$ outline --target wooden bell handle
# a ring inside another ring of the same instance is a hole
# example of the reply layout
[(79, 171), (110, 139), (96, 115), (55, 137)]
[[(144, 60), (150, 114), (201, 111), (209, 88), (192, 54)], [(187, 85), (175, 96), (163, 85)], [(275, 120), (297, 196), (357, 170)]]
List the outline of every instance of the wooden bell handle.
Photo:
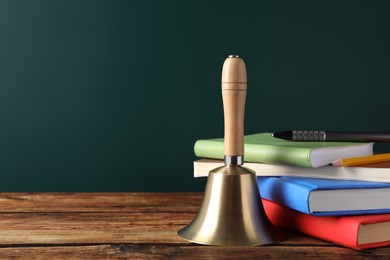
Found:
[(244, 115), (247, 87), (247, 82), (246, 67), (243, 59), (236, 55), (230, 55), (224, 62), (222, 73), (222, 93), (224, 112), (224, 155), (231, 157), (244, 155)]

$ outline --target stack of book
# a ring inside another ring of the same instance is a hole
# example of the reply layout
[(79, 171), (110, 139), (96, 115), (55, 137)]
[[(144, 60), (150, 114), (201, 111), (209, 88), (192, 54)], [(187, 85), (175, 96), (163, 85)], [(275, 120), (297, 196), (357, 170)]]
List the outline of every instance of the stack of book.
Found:
[[(245, 150), (245, 167), (251, 168), (257, 174), (260, 193), (263, 200), (263, 206), (269, 218), (275, 225), (345, 246), (359, 250), (390, 245), (390, 179), (390, 169), (381, 167), (337, 167), (328, 165), (337, 159), (373, 155), (373, 143), (331, 142), (295, 142), (278, 139), (267, 133), (244, 136)], [(194, 177), (207, 176), (209, 171), (223, 164), (223, 138), (215, 139), (199, 140), (194, 144), (195, 155), (202, 158), (194, 162)]]

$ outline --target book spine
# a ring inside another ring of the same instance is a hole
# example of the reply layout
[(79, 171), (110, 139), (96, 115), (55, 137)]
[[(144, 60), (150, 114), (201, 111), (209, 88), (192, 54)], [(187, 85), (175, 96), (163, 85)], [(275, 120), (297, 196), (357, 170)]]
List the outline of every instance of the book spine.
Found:
[(250, 144), (245, 144), (245, 148), (246, 160), (250, 162), (259, 162), (271, 164), (285, 164), (298, 166), (305, 167), (312, 167), (311, 161), (310, 159), (311, 149), (298, 147), (274, 146), (270, 145)]
[(310, 188), (290, 183), (285, 181), (281, 178), (271, 177), (258, 177), (258, 183), (261, 197), (266, 199), (307, 214), (312, 214), (309, 204)]
[(199, 140), (195, 142), (194, 148), (194, 152), (197, 157), (206, 158), (218, 159), (223, 160), (224, 158), (224, 145), (223, 141), (219, 142), (217, 141), (203, 140)]
[[(274, 164), (283, 164), (299, 166), (304, 167), (312, 167), (310, 159), (310, 149), (294, 147), (277, 147), (268, 145), (252, 144), (245, 144), (244, 148), (245, 152), (244, 160), (247, 162), (263, 163)], [(199, 140), (195, 142), (194, 149), (195, 155), (202, 158), (223, 159), (224, 157), (224, 144), (223, 139), (217, 140)]]
[[(348, 219), (342, 219), (339, 217), (321, 217), (305, 214), (283, 206), (271, 201), (263, 199), (262, 202), (267, 215), (270, 221), (277, 226), (299, 232), (321, 239), (352, 248), (360, 250), (364, 248), (379, 246), (379, 243), (359, 246), (358, 243), (358, 234), (359, 224)], [(389, 240), (386, 244), (390, 244)]]

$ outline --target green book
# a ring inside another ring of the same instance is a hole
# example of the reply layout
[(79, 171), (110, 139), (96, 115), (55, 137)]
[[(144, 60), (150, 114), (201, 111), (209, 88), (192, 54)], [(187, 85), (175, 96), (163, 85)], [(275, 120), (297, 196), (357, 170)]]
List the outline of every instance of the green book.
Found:
[[(338, 159), (372, 155), (373, 153), (373, 143), (339, 142), (296, 142), (275, 138), (269, 133), (259, 133), (244, 136), (244, 143), (245, 151), (244, 160), (248, 162), (252, 162), (272, 164), (284, 164), (308, 167), (318, 167), (327, 165)], [(224, 159), (224, 138), (217, 138), (215, 139), (208, 139), (196, 141), (194, 148), (196, 156), (205, 158)]]

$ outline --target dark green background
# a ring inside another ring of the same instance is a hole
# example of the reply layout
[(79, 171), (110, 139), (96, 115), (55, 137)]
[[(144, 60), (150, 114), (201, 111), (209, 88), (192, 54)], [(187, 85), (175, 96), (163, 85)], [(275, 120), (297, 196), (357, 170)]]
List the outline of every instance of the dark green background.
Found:
[[(221, 67), (228, 54), (239, 54), (246, 61), (249, 80), (245, 124), (245, 133), (293, 129), (370, 130), (390, 131), (389, 115), (390, 75), (390, 5), (388, 1), (181, 1), (112, 1), (54, 0), (40, 1), (0, 0), (0, 191), (191, 191), (204, 189), (205, 180), (192, 178), (193, 146), (197, 139), (223, 136), (223, 117), (220, 86)], [(382, 145), (378, 148), (390, 152), (390, 146)]]

